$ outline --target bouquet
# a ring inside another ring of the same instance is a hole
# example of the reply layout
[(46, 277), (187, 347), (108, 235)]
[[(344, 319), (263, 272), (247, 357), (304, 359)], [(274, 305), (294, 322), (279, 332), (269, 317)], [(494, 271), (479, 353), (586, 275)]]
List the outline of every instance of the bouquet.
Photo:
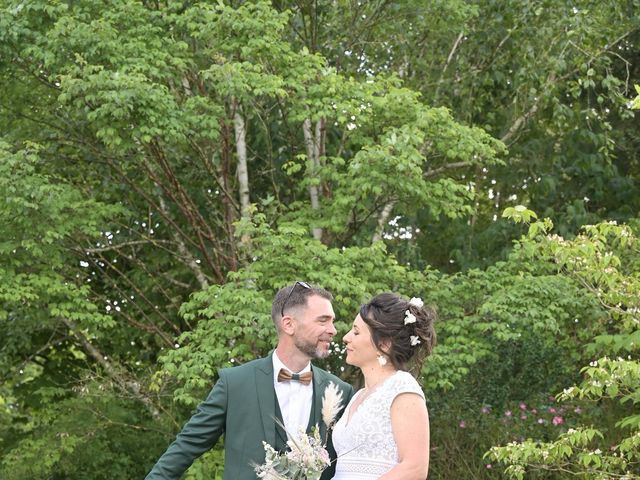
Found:
[[(323, 443), (317, 424), (309, 436), (302, 430), (297, 438), (289, 435), (290, 439), (287, 443), (290, 451), (280, 453), (267, 443), (263, 442), (265, 453), (265, 462), (255, 467), (257, 477), (266, 480), (318, 480), (325, 468), (332, 463), (326, 448), (326, 437)], [(330, 429), (333, 425), (342, 406), (342, 393), (332, 381), (325, 390), (323, 397), (322, 417), (327, 429), (327, 436)]]

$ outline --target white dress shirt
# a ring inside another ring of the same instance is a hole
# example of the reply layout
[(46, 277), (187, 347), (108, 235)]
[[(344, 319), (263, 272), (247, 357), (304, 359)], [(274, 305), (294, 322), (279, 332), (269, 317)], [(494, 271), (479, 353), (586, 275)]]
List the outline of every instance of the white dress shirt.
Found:
[[(282, 362), (274, 351), (272, 358), (274, 370), (274, 386), (285, 428), (289, 437), (292, 435), (298, 436), (300, 431), (305, 432), (308, 425), (311, 412), (313, 392), (313, 381), (308, 386), (298, 381), (290, 381), (278, 382), (277, 378), (281, 367), (291, 371)], [(311, 371), (310, 361), (300, 372), (291, 372), (299, 374)]]

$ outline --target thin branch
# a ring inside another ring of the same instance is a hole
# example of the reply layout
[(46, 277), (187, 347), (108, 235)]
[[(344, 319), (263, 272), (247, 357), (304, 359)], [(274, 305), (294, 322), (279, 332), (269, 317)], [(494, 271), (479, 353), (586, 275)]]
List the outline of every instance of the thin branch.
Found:
[[(172, 231), (170, 234), (172, 235), (178, 247), (178, 250), (186, 265), (191, 269), (199, 283), (202, 291), (208, 288), (209, 284), (207, 277), (196, 260), (187, 248), (181, 237), (178, 237), (177, 233)], [(162, 197), (163, 196), (158, 195), (160, 208), (167, 214), (166, 210), (166, 206)]]
[(465, 161), (456, 162), (452, 163), (433, 169), (427, 170), (423, 175), (423, 177), (428, 178), (434, 177), (445, 171), (465, 167), (470, 165), (470, 163)]
[(82, 248), (82, 252), (93, 253), (97, 253), (109, 251), (119, 251), (121, 248), (134, 245), (150, 245), (156, 246), (161, 243), (171, 244), (175, 243), (168, 240), (161, 240), (150, 239), (146, 240), (137, 240), (120, 243), (121, 244), (109, 245), (108, 247), (92, 248)]
[(461, 31), (456, 39), (448, 56), (439, 78), (434, 95), (434, 101), (438, 100), (441, 85), (444, 80), (444, 76), (447, 70), (450, 63), (454, 56), (457, 49), (461, 42), (464, 37), (464, 31)]
[(100, 352), (79, 329), (72, 320), (65, 318), (60, 319), (66, 326), (74, 337), (75, 336), (84, 349), (104, 370), (107, 374), (120, 388), (133, 394), (135, 398), (143, 403), (154, 418), (159, 416), (158, 410), (148, 396), (142, 391), (139, 383), (128, 379), (121, 373), (108, 361), (106, 356)]

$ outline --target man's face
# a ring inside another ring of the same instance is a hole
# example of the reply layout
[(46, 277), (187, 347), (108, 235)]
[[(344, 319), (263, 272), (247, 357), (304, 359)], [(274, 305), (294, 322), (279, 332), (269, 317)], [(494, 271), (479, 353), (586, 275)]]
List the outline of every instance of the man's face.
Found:
[(329, 355), (329, 351), (330, 343), (333, 337), (337, 333), (333, 324), (335, 317), (331, 302), (325, 298), (315, 295), (313, 295), (307, 298), (307, 306), (298, 308), (293, 315), (295, 326), (295, 331), (293, 337), (294, 343), (298, 350), (304, 353), (311, 358), (323, 358)]

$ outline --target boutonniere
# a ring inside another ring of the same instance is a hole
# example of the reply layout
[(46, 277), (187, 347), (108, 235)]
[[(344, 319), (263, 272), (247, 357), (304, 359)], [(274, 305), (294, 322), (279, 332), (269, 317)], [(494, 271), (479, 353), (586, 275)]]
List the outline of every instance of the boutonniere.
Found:
[(322, 403), (322, 408), (321, 412), (323, 421), (327, 428), (327, 432), (331, 429), (343, 407), (342, 403), (343, 399), (343, 392), (339, 390), (338, 386), (331, 381), (324, 391)]

